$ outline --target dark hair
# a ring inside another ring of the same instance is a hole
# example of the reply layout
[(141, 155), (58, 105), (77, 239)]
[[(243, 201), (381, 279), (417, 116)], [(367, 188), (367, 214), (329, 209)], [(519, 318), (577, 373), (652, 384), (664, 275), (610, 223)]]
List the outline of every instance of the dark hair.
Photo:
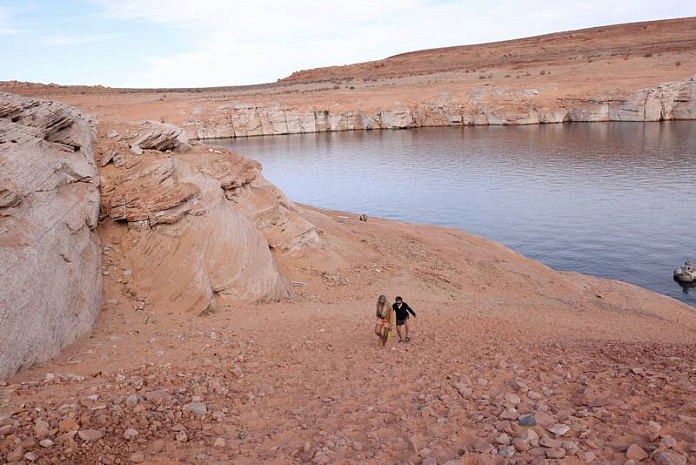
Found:
[(395, 300), (398, 301), (403, 301), (403, 300), (401, 296), (396, 296)]

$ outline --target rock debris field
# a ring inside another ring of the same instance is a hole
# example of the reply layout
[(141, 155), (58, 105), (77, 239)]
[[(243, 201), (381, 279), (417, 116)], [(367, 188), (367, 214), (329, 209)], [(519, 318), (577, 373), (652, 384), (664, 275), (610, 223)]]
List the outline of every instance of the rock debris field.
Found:
[[(628, 285), (573, 275), (602, 304), (597, 309), (581, 301), (562, 303), (539, 324), (539, 313), (511, 301), (494, 282), (493, 291), (449, 292), (468, 279), (446, 257), (454, 257), (441, 249), (442, 256), (425, 259), (434, 242), (460, 248), (468, 236), (448, 230), (373, 220), (362, 224), (355, 218), (328, 211), (323, 221), (313, 218), (339, 244), (371, 236), (371, 252), (387, 252), (393, 261), (371, 270), (343, 265), (341, 275), (320, 273), (307, 266), (307, 256), (280, 258), (284, 273), (306, 280), (289, 302), (223, 308), (205, 316), (152, 312), (117, 291), (105, 301), (95, 333), (66, 348), (56, 361), (33, 367), (12, 378), (1, 387), (0, 456), (6, 463), (234, 463), (238, 464), (351, 463), (473, 464), (626, 463), (684, 464), (696, 462), (696, 358), (690, 338), (695, 324), (690, 307), (636, 288), (635, 292), (655, 308), (655, 313), (620, 310)], [(419, 276), (439, 274), (439, 284), (422, 279), (403, 295), (418, 313), (409, 345), (390, 340), (385, 350), (379, 349), (373, 330), (374, 299), (379, 289), (400, 288), (415, 271), (398, 265), (402, 257), (421, 257)], [(108, 246), (112, 270), (119, 270), (119, 246)], [(113, 271), (105, 277), (107, 290), (120, 279)], [(519, 302), (527, 301), (523, 284), (514, 291)], [(512, 262), (528, 260), (501, 248)], [(565, 276), (539, 266), (552, 276)], [(416, 234), (429, 231), (427, 241)], [(351, 233), (339, 238), (340, 229)]]

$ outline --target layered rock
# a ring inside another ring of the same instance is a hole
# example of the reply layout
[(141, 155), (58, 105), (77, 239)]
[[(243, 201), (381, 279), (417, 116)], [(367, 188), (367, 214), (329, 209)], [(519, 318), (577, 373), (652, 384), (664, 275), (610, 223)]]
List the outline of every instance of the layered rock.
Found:
[[(262, 177), (260, 165), (226, 150), (209, 148), (199, 143), (188, 145), (181, 137), (181, 129), (173, 130), (171, 125), (150, 123), (123, 127), (99, 141), (102, 169), (102, 202), (104, 214), (111, 219), (104, 222), (104, 233), (108, 240), (120, 244), (129, 260), (128, 267), (130, 293), (156, 310), (200, 312), (214, 308), (220, 300), (231, 303), (278, 300), (289, 296), (289, 288), (276, 266), (269, 245), (284, 250), (292, 250), (318, 244), (317, 229), (298, 215), (294, 206), (272, 185)], [(157, 142), (146, 146), (144, 140)], [(133, 150), (134, 145), (146, 150)]]
[(568, 122), (653, 121), (696, 119), (696, 75), (685, 81), (661, 84), (653, 88), (643, 89), (624, 99), (558, 99), (555, 105), (539, 104), (541, 91), (534, 89), (521, 90), (481, 87), (462, 95), (443, 94), (429, 100), (407, 105), (395, 102), (392, 108), (373, 111), (363, 111), (358, 108), (334, 110), (330, 109), (310, 109), (281, 105), (277, 103), (265, 104), (236, 103), (219, 107), (218, 110), (192, 115), (185, 124), (190, 137), (199, 139), (214, 138), (380, 129), (398, 129), (439, 126), (506, 125), (547, 124)]
[(0, 379), (10, 375), (19, 369), (54, 356), (65, 346), (92, 328), (98, 314), (101, 298), (101, 246), (96, 230), (99, 217), (99, 185), (92, 147), (94, 131), (88, 120), (75, 110), (59, 103), (25, 98), (9, 94), (0, 94), (0, 262), (2, 266), (0, 279)]
[[(263, 233), (271, 248), (282, 251), (296, 251), (320, 245), (321, 241), (316, 227), (300, 215), (296, 206), (274, 185), (264, 178), (260, 163), (240, 156), (223, 148), (215, 148), (204, 155), (205, 163), (198, 163), (199, 170), (218, 181), (227, 198), (237, 210), (253, 221), (257, 229)], [(191, 155), (187, 159), (196, 158), (201, 156)]]

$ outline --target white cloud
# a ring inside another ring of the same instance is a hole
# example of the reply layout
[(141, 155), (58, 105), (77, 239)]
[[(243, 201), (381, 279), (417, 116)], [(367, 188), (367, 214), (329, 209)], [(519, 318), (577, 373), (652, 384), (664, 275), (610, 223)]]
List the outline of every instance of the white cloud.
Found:
[(352, 0), (348, 5), (325, 1), (303, 0), (286, 1), (278, 0), (198, 0), (194, 2), (186, 0), (93, 0), (107, 17), (174, 28), (179, 31), (181, 42), (172, 45), (172, 55), (148, 57), (149, 68), (134, 76), (132, 86), (211, 86), (268, 82), (288, 75), (295, 70), (376, 59), (407, 51), (442, 46), (478, 43), (606, 24), (682, 16), (696, 15), (696, 2), (666, 0), (659, 2), (636, 0), (552, 2), (545, 0), (493, 0), (489, 1), (441, 0), (415, 0), (393, 1)]

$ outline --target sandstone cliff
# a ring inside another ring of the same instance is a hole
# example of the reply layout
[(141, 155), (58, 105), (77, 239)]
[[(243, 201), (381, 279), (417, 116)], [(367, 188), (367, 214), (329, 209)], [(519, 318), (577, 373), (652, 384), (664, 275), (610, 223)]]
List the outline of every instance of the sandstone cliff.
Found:
[(0, 94), (0, 262), (2, 267), (0, 281), (0, 379), (21, 368), (57, 355), (60, 349), (91, 329), (99, 310), (101, 298), (101, 249), (96, 230), (99, 214), (98, 178), (92, 150), (93, 129), (88, 120), (75, 110), (60, 103), (22, 98), (8, 94)]
[(397, 102), (375, 111), (363, 111), (359, 105), (346, 109), (347, 104), (336, 110), (329, 108), (305, 108), (272, 102), (255, 104), (235, 102), (201, 114), (194, 114), (183, 124), (191, 137), (202, 139), (340, 131), (384, 129), (402, 129), (419, 127), (450, 126), (550, 124), (549, 123), (626, 121), (641, 122), (696, 119), (696, 75), (684, 81), (666, 83), (636, 92), (626, 98), (592, 98), (588, 99), (562, 98), (550, 101), (542, 90), (533, 89), (479, 88), (470, 90), (463, 95), (443, 93), (432, 99), (404, 104)]

